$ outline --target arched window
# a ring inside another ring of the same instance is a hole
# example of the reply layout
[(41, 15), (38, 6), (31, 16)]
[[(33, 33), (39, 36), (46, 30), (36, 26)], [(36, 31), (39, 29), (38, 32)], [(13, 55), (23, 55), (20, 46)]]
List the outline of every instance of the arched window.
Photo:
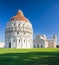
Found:
[(14, 22), (14, 26), (17, 26), (15, 24)]
[(9, 48), (11, 48), (11, 41), (9, 44)]
[(15, 42), (15, 38), (13, 41)]
[(20, 26), (20, 24), (17, 25)]
[(23, 27), (24, 29), (24, 25), (23, 23)]
[(19, 31), (17, 31), (17, 34), (19, 34)]
[(20, 40), (19, 38), (19, 42), (20, 44)]
[(43, 45), (41, 45), (41, 48), (43, 48)]
[(25, 31), (24, 34), (25, 36)]
[(25, 44), (25, 40), (24, 38), (24, 42)]

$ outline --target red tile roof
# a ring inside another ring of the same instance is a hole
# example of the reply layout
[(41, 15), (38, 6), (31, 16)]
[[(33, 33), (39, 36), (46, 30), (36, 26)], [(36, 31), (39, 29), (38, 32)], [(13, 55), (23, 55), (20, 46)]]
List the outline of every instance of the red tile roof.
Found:
[(28, 21), (26, 17), (25, 18), (22, 11), (20, 10), (19, 10), (16, 15), (17, 16), (13, 16), (11, 19), (11, 21), (16, 20), (21, 20), (25, 22), (29, 22)]

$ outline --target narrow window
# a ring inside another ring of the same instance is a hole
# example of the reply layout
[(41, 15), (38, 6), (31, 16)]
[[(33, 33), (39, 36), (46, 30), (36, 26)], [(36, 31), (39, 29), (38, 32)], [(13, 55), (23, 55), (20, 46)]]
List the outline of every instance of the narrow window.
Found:
[(17, 31), (17, 34), (19, 34), (19, 31)]
[(15, 38), (14, 41), (15, 43)]
[(9, 43), (9, 48), (11, 48), (11, 43)]
[(25, 44), (25, 40), (24, 38), (24, 42)]
[(17, 25), (20, 26), (20, 24)]
[(24, 25), (23, 23), (23, 27), (24, 29)]
[(16, 26), (15, 23), (14, 26)]
[(25, 36), (25, 31), (24, 34)]
[(19, 38), (19, 42), (20, 44), (20, 40)]

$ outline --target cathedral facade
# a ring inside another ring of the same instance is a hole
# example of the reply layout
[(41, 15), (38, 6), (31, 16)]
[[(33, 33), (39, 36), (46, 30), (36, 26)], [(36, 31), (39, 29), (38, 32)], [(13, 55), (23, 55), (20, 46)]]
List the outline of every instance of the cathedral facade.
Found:
[(34, 40), (33, 41), (34, 44), (33, 45), (34, 48), (56, 48), (57, 38), (57, 36), (55, 35), (53, 35), (52, 39), (47, 39), (46, 35), (38, 35), (40, 34), (36, 35)]
[(5, 35), (5, 48), (33, 48), (33, 30), (32, 25), (28, 19), (26, 18), (21, 10), (18, 10), (17, 14), (11, 18), (8, 22), (6, 26)]

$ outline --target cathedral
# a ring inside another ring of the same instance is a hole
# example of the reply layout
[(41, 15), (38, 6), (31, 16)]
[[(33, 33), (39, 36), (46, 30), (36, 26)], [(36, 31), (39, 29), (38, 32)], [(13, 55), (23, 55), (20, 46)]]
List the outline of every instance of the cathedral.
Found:
[(34, 44), (33, 45), (34, 48), (56, 48), (57, 38), (57, 36), (55, 35), (53, 35), (52, 39), (49, 39), (45, 36), (47, 35), (42, 34), (44, 35), (40, 35), (38, 33), (35, 37), (35, 39), (33, 41)]
[(21, 10), (18, 10), (18, 11), (15, 16), (12, 17), (8, 22), (6, 26), (5, 35), (5, 48), (33, 48), (33, 30), (31, 22), (26, 18)]

